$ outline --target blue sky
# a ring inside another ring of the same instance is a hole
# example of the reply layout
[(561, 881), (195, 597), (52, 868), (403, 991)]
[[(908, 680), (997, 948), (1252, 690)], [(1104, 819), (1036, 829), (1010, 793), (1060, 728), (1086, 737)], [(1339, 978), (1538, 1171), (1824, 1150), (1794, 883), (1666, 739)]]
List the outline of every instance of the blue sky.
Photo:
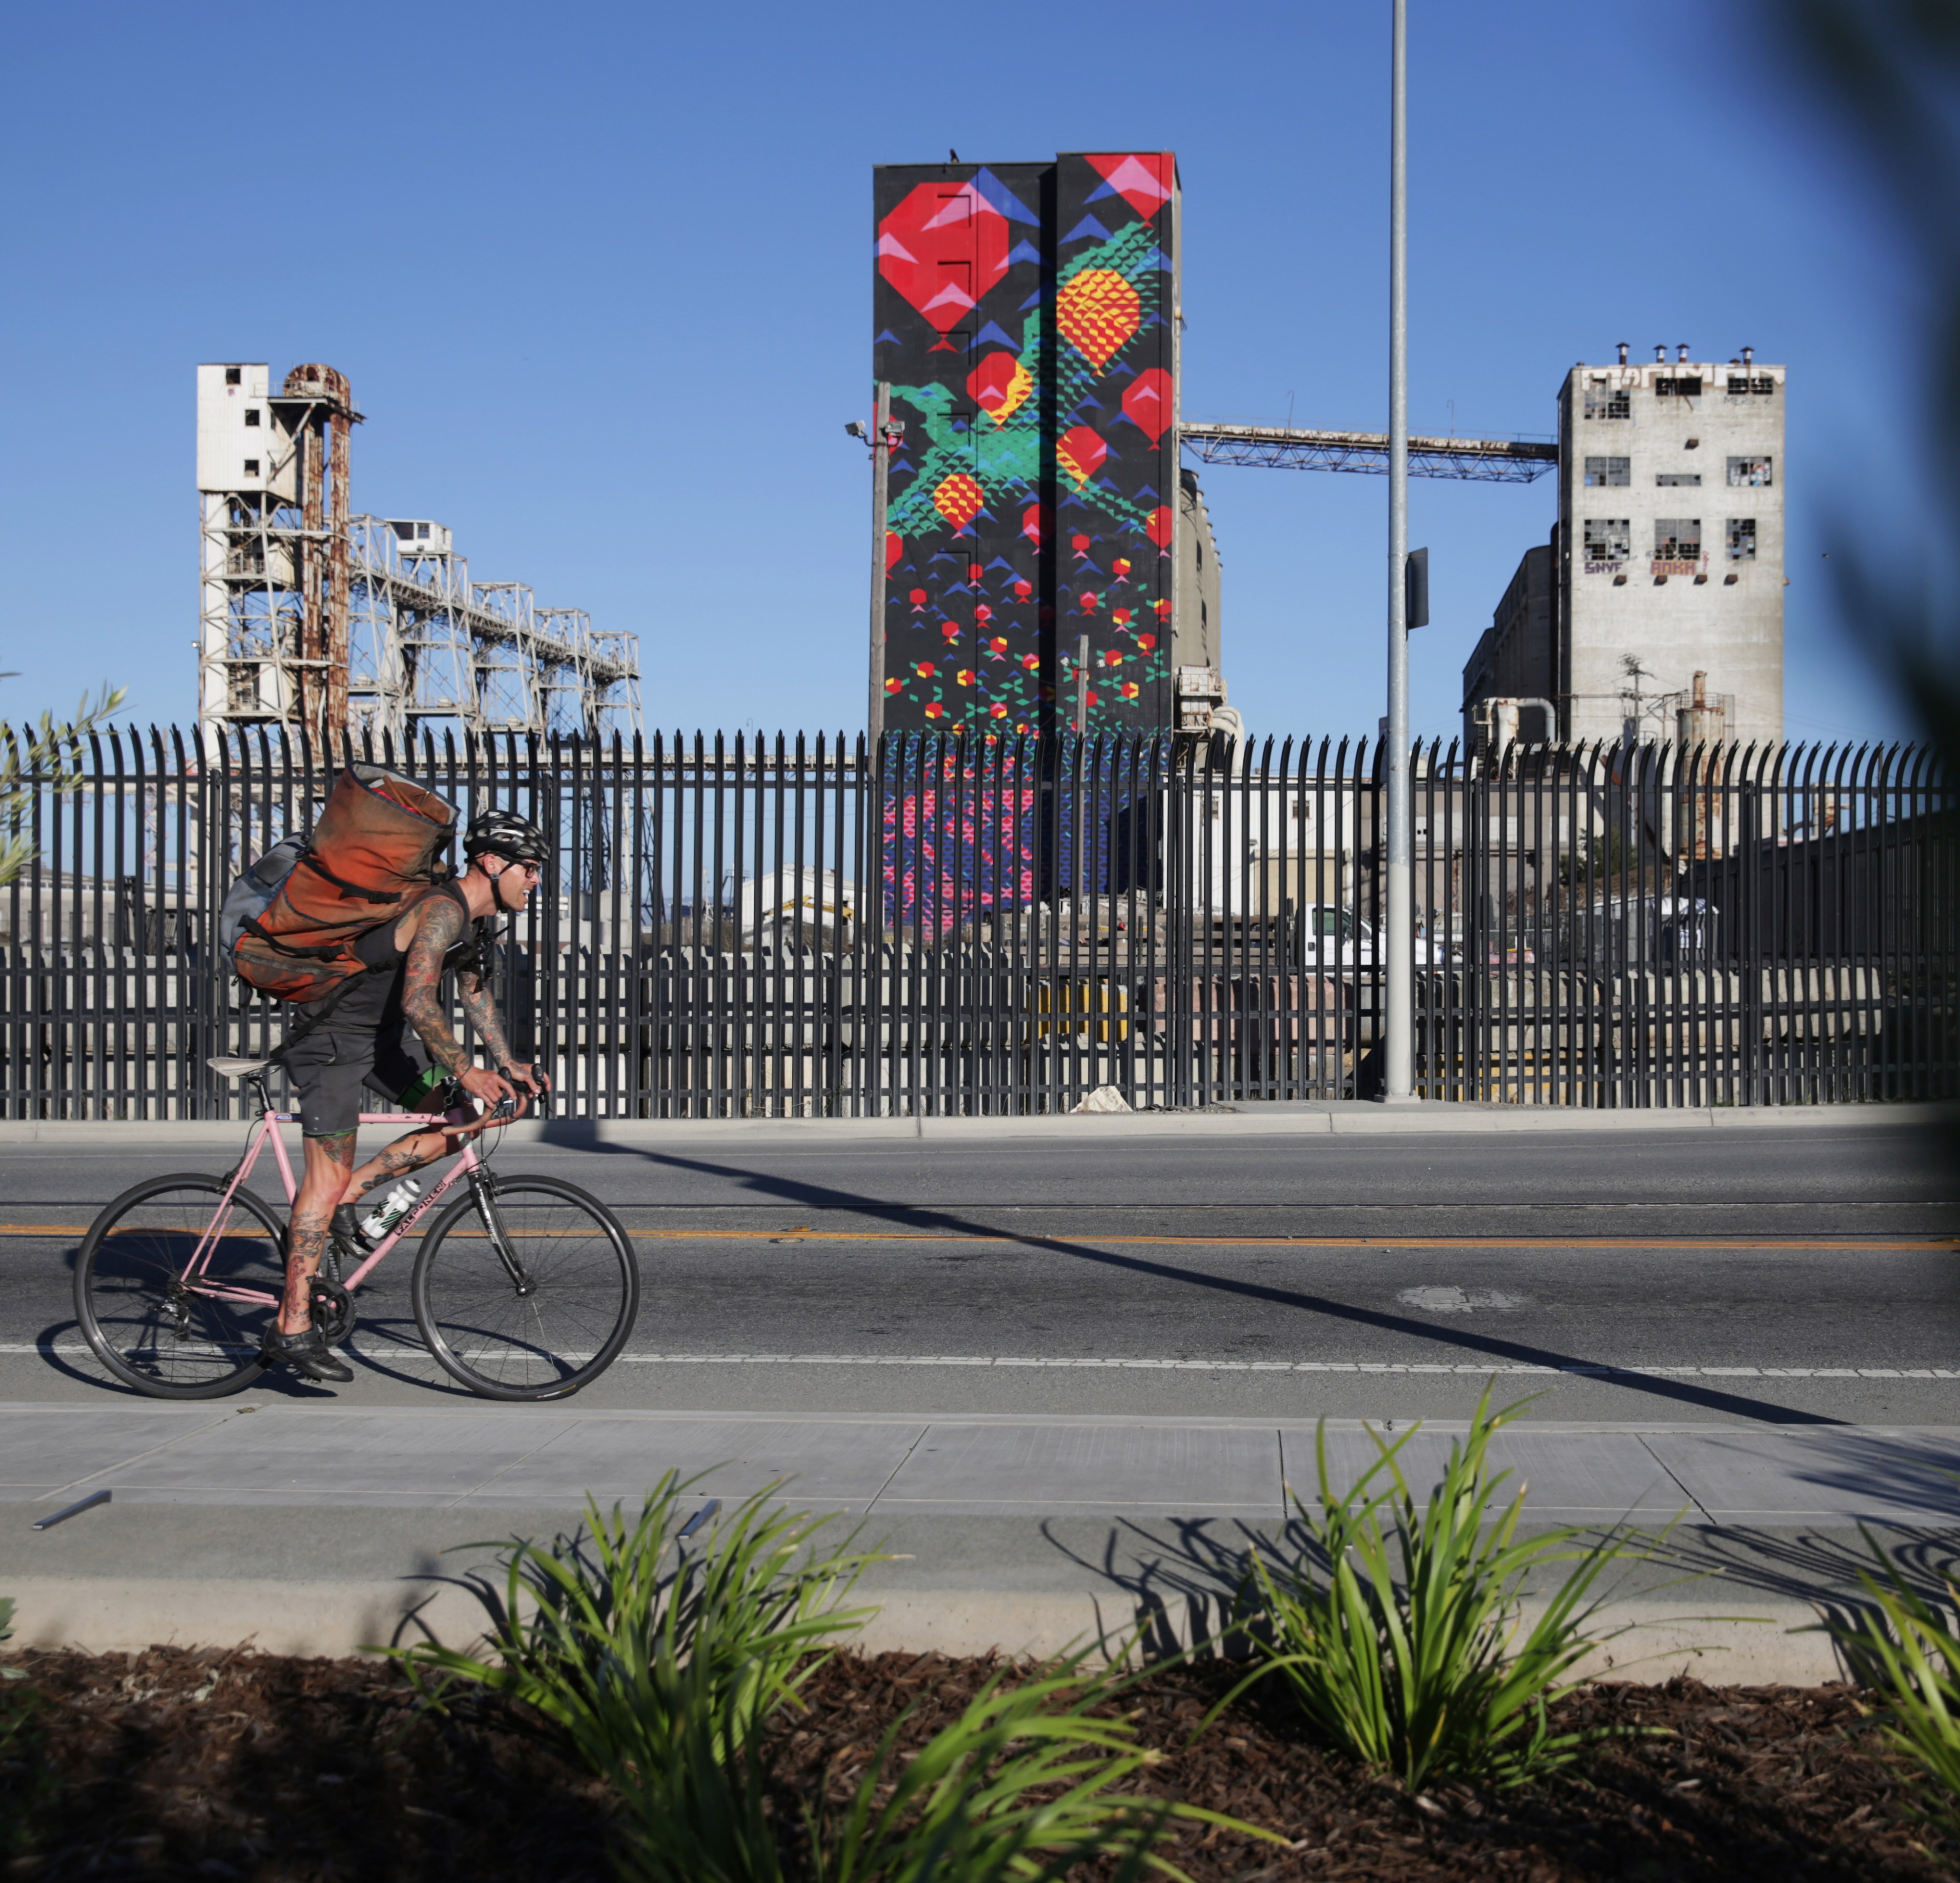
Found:
[[(1185, 188), (1185, 414), (1373, 427), (1386, 423), (1386, 0), (1214, 7), (1003, 3), (969, 14), (915, 6), (368, 5), (72, 5), (0, 15), (0, 233), (13, 291), (0, 301), (0, 553), (7, 564), (0, 709), (16, 717), (115, 679), (146, 722), (190, 717), (196, 607), (192, 369), (200, 360), (325, 361), (348, 373), (368, 421), (355, 435), (355, 507), (447, 522), (479, 580), (511, 579), (639, 637), (649, 723), (772, 729), (861, 725), (869, 479), (843, 428), (868, 397), (870, 165), (878, 161), (1037, 159), (1060, 149), (1175, 148)], [(1787, 714), (1792, 738), (1900, 736), (1908, 722), (1834, 609), (1825, 559), (1841, 514), (1911, 514), (1912, 307), (1889, 246), (1779, 65), (1758, 13), (1684, 1), (1411, 0), (1411, 423), (1417, 430), (1548, 434), (1563, 371), (1623, 340), (1790, 364)], [(1386, 479), (1216, 468), (1206, 484), (1224, 564), (1225, 662), (1234, 700), (1255, 732), (1370, 732), (1382, 708)], [(1524, 548), (1543, 538), (1556, 509), (1551, 479), (1522, 488), (1414, 482), (1411, 539), (1432, 547), (1433, 625), (1414, 637), (1413, 701), (1419, 730), (1454, 731), (1462, 665)]]

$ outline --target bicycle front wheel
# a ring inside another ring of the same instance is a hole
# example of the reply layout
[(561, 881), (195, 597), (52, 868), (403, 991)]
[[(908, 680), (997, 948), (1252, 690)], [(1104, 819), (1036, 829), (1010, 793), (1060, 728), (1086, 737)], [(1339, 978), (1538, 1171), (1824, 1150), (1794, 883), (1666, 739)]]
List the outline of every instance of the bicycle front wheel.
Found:
[(106, 1207), (88, 1231), (76, 1264), (74, 1292), (77, 1322), (97, 1360), (118, 1379), (147, 1395), (173, 1399), (211, 1398), (241, 1389), (263, 1371), (260, 1344), (276, 1312), (284, 1279), (283, 1231), (266, 1204), (241, 1187), (225, 1202), (225, 1181), (202, 1175), (157, 1178), (132, 1187)]
[(479, 1395), (501, 1400), (546, 1400), (572, 1394), (604, 1372), (629, 1338), (639, 1306), (638, 1263), (625, 1232), (600, 1203), (572, 1185), (550, 1178), (505, 1180), (490, 1178), (446, 1210), (424, 1237), (412, 1276), (412, 1301), (418, 1325), (435, 1360), (453, 1377)]

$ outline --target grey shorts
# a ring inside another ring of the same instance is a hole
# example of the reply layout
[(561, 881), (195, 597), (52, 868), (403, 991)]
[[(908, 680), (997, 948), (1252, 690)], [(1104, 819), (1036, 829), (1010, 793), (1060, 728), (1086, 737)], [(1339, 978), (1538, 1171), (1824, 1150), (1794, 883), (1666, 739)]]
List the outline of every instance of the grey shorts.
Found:
[(325, 1028), (307, 1036), (281, 1058), (292, 1084), (304, 1137), (333, 1137), (358, 1130), (364, 1090), (389, 1102), (401, 1102), (428, 1070), (430, 1062), (419, 1040), (410, 1029), (339, 1034)]

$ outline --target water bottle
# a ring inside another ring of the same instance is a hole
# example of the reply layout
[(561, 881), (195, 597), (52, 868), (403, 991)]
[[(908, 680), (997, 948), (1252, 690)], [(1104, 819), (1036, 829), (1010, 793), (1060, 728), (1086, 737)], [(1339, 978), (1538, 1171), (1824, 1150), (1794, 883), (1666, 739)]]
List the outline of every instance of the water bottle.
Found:
[(377, 1242), (393, 1230), (413, 1206), (420, 1193), (420, 1185), (414, 1178), (406, 1178), (390, 1191), (380, 1207), (359, 1222), (360, 1229), (371, 1243)]

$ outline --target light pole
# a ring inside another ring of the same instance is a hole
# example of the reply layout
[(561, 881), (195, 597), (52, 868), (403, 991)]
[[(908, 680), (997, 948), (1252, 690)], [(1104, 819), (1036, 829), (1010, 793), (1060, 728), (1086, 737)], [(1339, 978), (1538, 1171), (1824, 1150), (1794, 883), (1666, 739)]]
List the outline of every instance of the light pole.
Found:
[(1387, 954), (1384, 1098), (1391, 1103), (1412, 1097), (1412, 890), (1407, 612), (1408, 466), (1406, 237), (1406, 0), (1392, 0), (1392, 37), (1390, 281), (1389, 449), (1386, 881), (1383, 943)]
[(868, 662), (867, 755), (875, 762), (884, 728), (887, 514), (889, 456), (902, 437), (903, 426), (890, 419), (891, 387), (888, 382), (877, 383), (873, 423), (869, 433), (861, 421), (854, 421), (846, 426), (848, 433), (866, 442), (871, 453), (873, 478), (873, 533)]

